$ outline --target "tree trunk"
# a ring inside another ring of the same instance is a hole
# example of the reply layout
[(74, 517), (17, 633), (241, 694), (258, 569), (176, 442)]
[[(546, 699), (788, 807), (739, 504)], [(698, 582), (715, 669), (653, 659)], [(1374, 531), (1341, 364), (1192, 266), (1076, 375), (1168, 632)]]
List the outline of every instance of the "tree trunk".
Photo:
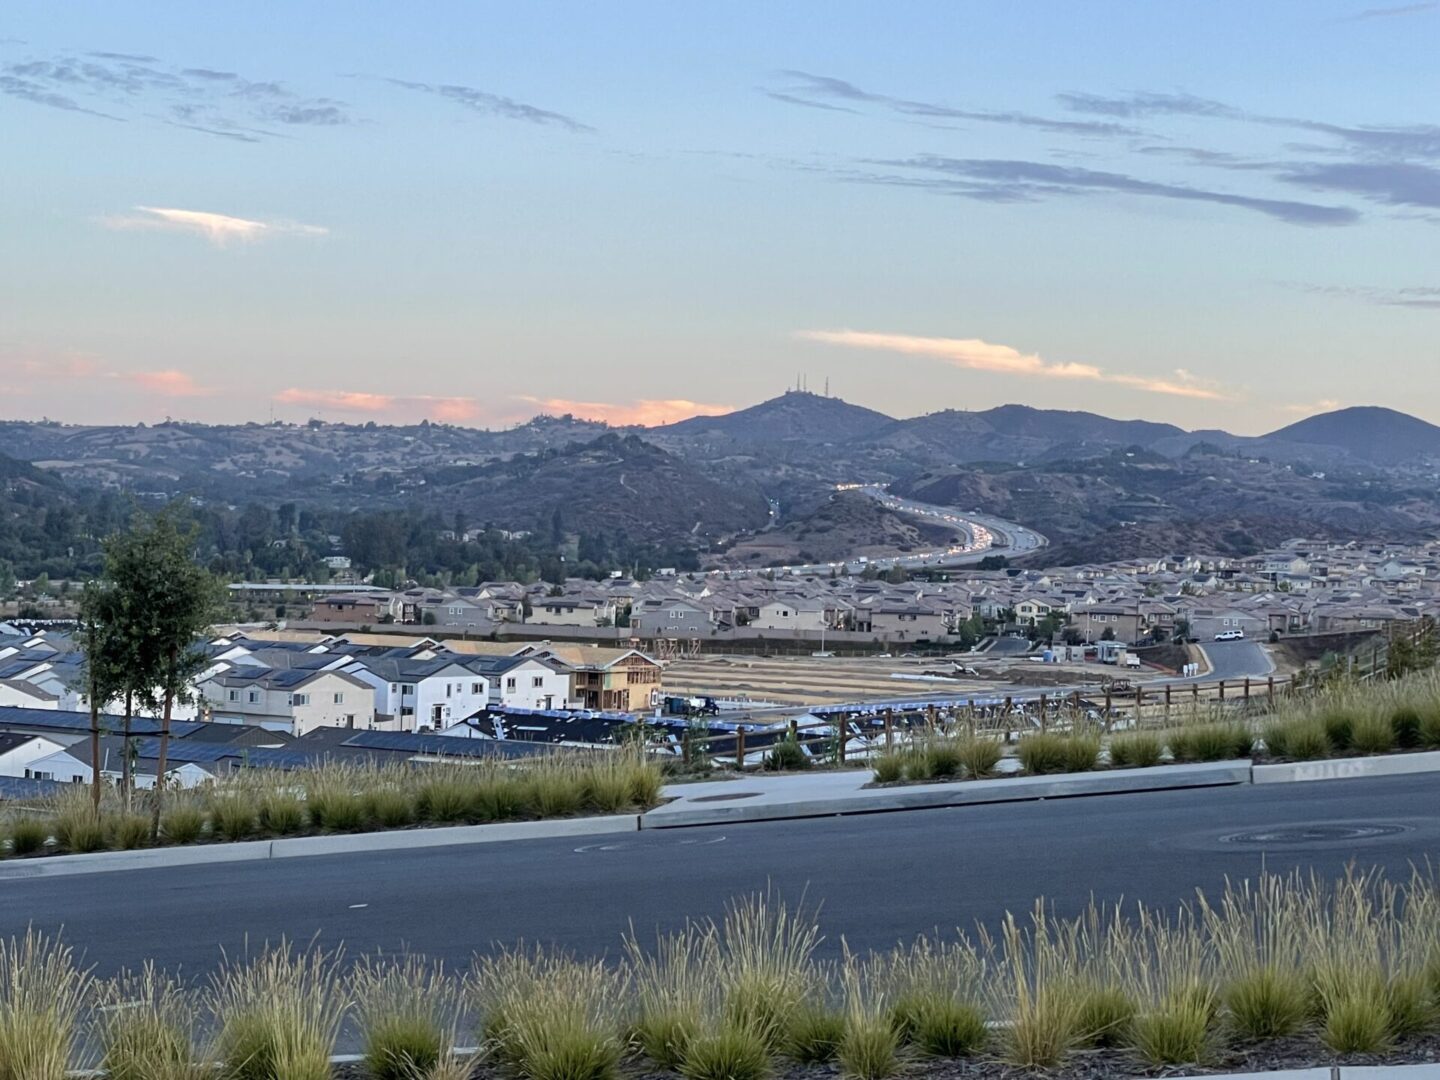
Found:
[(101, 777), (99, 707), (97, 697), (96, 680), (92, 671), (89, 689), (90, 721), (90, 734), (92, 761), (92, 802), (95, 811), (98, 817), (101, 800)]
[(156, 781), (154, 787), (152, 834), (154, 839), (158, 842), (163, 807), (164, 789), (172, 712), (175, 693), (174, 678), (178, 657), (177, 649), (172, 647), (169, 654), (165, 679), (164, 702), (157, 759)]
[(121, 783), (123, 804), (127, 814), (131, 808), (132, 776), (131, 759), (132, 755), (131, 728), (134, 695), (132, 690), (127, 690), (126, 695), (123, 728), (122, 755), (122, 774)]

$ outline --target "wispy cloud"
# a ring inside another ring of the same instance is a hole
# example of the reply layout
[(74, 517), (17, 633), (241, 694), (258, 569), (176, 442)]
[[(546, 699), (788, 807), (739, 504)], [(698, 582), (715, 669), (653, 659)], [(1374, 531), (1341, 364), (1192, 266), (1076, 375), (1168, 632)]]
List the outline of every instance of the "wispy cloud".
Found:
[(277, 135), (256, 123), (295, 128), (309, 126), (332, 127), (353, 122), (348, 104), (334, 99), (303, 94), (274, 79), (251, 80), (237, 73), (204, 67), (176, 67), (147, 54), (92, 50), (84, 53), (62, 53), (0, 63), (0, 93), (42, 106), (114, 120), (154, 118), (178, 127), (249, 143)]
[(863, 182), (925, 188), (946, 194), (986, 201), (1008, 202), (1031, 201), (1057, 196), (1073, 196), (1106, 192), (1182, 201), (1211, 203), (1258, 212), (1293, 225), (1341, 225), (1356, 222), (1360, 216), (1353, 208), (1265, 198), (1146, 180), (1124, 174), (1041, 162), (986, 159), (958, 159), (924, 154), (905, 160), (871, 161), (868, 165), (896, 168), (923, 175), (861, 173), (852, 178)]
[(212, 395), (217, 392), (216, 388), (201, 385), (190, 374), (174, 369), (161, 370), (124, 372), (113, 373), (110, 377), (134, 384), (154, 395), (167, 398), (192, 398)]
[(1084, 136), (1116, 136), (1141, 134), (1135, 128), (1112, 122), (1082, 121), (1051, 118), (1018, 111), (968, 109), (935, 102), (910, 99), (865, 90), (843, 79), (796, 70), (784, 70), (777, 74), (787, 85), (763, 91), (774, 99), (790, 104), (815, 108), (826, 108), (824, 102), (837, 100), (849, 103), (850, 111), (860, 111), (853, 106), (867, 105), (905, 117), (932, 120), (959, 120), (1030, 128), (1056, 134)]
[(1440, 209), (1440, 170), (1419, 164), (1397, 162), (1375, 163), (1351, 162), (1298, 165), (1282, 171), (1281, 176), (1288, 182), (1315, 190), (1338, 191), (1361, 196), (1383, 204)]
[(368, 415), (420, 415), (447, 423), (465, 423), (488, 417), (486, 407), (477, 399), (459, 396), (401, 395), (339, 389), (293, 388), (282, 389), (271, 399), (280, 404)]
[[(464, 85), (443, 83), (437, 84), (379, 76), (380, 81), (393, 86), (442, 98), (476, 113), (547, 126), (556, 126), (575, 133), (592, 133), (595, 129), (566, 114), (528, 104), (503, 95)], [(374, 78), (358, 75), (354, 78)]]
[(842, 329), (800, 331), (795, 335), (800, 339), (838, 346), (929, 357), (963, 369), (1032, 378), (1097, 382), (1121, 386), (1149, 393), (1216, 401), (1233, 399), (1234, 395), (1215, 384), (1198, 378), (1183, 369), (1176, 370), (1171, 377), (1154, 377), (1111, 372), (1092, 364), (1050, 361), (1034, 353), (1025, 353), (1010, 346), (987, 342), (980, 339), (955, 339)]
[(1387, 288), (1364, 286), (1302, 284), (1295, 287), (1309, 293), (1353, 299), (1382, 306), (1440, 310), (1440, 287), (1422, 286)]
[(218, 247), (223, 247), (233, 241), (249, 242), (273, 235), (286, 234), (315, 237), (327, 235), (328, 230), (322, 227), (285, 221), (260, 221), (211, 212), (162, 207), (136, 206), (133, 213), (103, 218), (102, 223), (108, 228), (122, 230), (168, 230), (202, 236)]
[(1278, 407), (1278, 411), (1288, 414), (1300, 416), (1307, 416), (1330, 412), (1334, 411), (1342, 407), (1342, 403), (1333, 399), (1323, 399), (1313, 402), (1285, 404)]
[(644, 399), (623, 403), (590, 402), (558, 398), (544, 398), (525, 396), (520, 399), (548, 414), (562, 415), (569, 414), (579, 418), (603, 422), (615, 426), (661, 426), (699, 415), (722, 415), (735, 411), (733, 406), (703, 403), (681, 399)]
[(1435, 0), (1384, 7), (1368, 8), (1346, 17), (1341, 21), (1358, 22), (1420, 14), (1433, 11), (1440, 7), (1440, 3)]

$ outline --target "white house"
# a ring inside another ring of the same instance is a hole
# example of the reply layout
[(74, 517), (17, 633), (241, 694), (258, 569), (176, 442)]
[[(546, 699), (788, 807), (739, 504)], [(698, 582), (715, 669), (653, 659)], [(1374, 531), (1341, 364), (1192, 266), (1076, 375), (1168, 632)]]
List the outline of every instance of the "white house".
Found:
[(432, 659), (378, 658), (357, 656), (344, 668), (345, 672), (371, 686), (374, 692), (376, 726), (389, 730), (414, 731), (426, 728), (440, 730), (485, 707), (490, 698), (490, 682), (486, 676), (473, 670), (460, 660), (449, 656)]
[(826, 605), (822, 601), (801, 597), (786, 597), (767, 602), (759, 606), (758, 615), (752, 619), (749, 625), (751, 630), (804, 630), (817, 632), (826, 627), (825, 614)]
[(45, 736), (4, 732), (0, 732), (0, 776), (15, 777), (32, 777), (31, 769), (34, 762), (65, 749), (64, 745)]
[[(31, 761), (24, 774), (30, 778), (82, 785), (92, 783), (91, 742), (87, 739)], [(166, 763), (167, 786), (189, 789), (213, 779), (213, 775), (205, 766), (192, 762), (172, 762)], [(124, 738), (109, 736), (101, 740), (101, 779), (112, 784), (118, 783), (123, 775)], [(138, 758), (132, 762), (132, 779), (136, 789), (151, 789), (155, 787), (157, 763), (156, 759)]]
[[(488, 699), (479, 708), (487, 704), (491, 707), (545, 709), (565, 709), (570, 703), (572, 682), (570, 673), (561, 667), (529, 656), (479, 656), (464, 658), (464, 666), (477, 677), (483, 677), (489, 684)], [(466, 714), (459, 714), (455, 720), (463, 719)]]

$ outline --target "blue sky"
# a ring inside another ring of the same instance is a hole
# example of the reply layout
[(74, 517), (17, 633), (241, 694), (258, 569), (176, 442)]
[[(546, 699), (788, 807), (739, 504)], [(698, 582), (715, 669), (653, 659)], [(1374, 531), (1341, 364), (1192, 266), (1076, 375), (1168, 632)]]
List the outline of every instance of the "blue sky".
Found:
[(641, 422), (750, 405), (808, 374), (809, 386), (898, 415), (1017, 402), (1258, 433), (1335, 405), (1384, 403), (1440, 422), (1440, 115), (1440, 3), (1248, 2), (747, 3), (341, 4), (10, 3), (0, 10), (0, 120), (9, 150), (0, 169), (0, 415), (72, 421), (434, 419), (501, 427), (543, 410)]

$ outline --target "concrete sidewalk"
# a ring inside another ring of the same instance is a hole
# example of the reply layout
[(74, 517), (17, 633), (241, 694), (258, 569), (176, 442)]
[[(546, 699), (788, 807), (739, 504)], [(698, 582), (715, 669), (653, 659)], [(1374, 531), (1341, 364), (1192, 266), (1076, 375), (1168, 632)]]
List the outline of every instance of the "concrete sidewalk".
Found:
[(1251, 762), (1246, 759), (1226, 762), (1105, 771), (1059, 776), (1024, 776), (983, 780), (870, 787), (872, 772), (866, 769), (781, 775), (746, 775), (737, 779), (674, 785), (665, 788), (665, 795), (673, 800), (640, 817), (641, 829), (650, 829), (840, 815), (1135, 792), (1251, 783)]

